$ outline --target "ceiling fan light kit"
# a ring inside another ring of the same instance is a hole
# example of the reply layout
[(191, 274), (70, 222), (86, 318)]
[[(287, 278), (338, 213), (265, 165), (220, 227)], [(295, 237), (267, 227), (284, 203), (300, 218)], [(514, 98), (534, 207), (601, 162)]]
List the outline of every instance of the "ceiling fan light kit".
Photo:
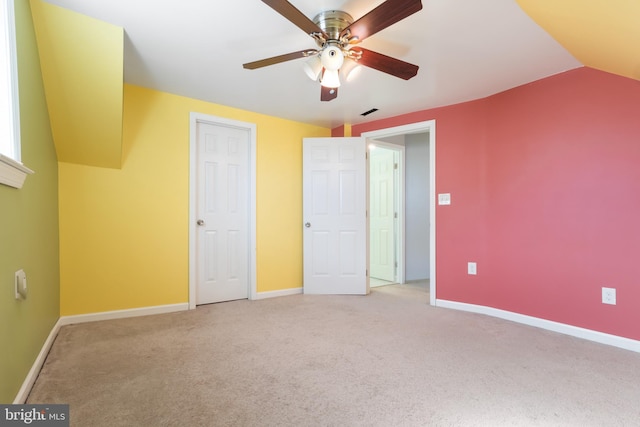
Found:
[(255, 69), (303, 57), (309, 57), (303, 68), (308, 77), (321, 83), (321, 101), (329, 101), (337, 97), (337, 89), (341, 84), (340, 77), (347, 81), (354, 76), (360, 64), (406, 80), (416, 75), (419, 67), (385, 55), (359, 47), (352, 49), (359, 42), (422, 9), (421, 0), (387, 0), (356, 21), (345, 11), (332, 10), (321, 12), (312, 21), (286, 0), (261, 0), (266, 4), (311, 36), (316, 41), (317, 49), (309, 49), (243, 64), (244, 69)]
[(347, 58), (344, 62), (343, 66), (340, 69), (340, 75), (343, 81), (347, 82), (351, 81), (358, 75), (362, 68), (358, 62), (349, 58)]
[(323, 47), (320, 56), (323, 67), (328, 70), (335, 71), (339, 70), (342, 65), (344, 61), (344, 55), (341, 48), (337, 46), (333, 45), (328, 45), (325, 47)]
[(322, 74), (322, 78), (320, 81), (321, 85), (330, 88), (336, 88), (340, 87), (340, 83), (339, 74), (337, 70), (325, 69)]
[(319, 77), (323, 67), (322, 63), (318, 55), (314, 55), (308, 59), (303, 66), (303, 68), (310, 79), (316, 81)]
[(309, 51), (304, 54), (310, 58), (303, 67), (311, 80), (319, 81), (321, 85), (327, 88), (338, 88), (341, 83), (341, 70), (346, 59), (351, 59), (350, 63), (356, 61), (361, 57), (360, 52), (348, 50), (355, 39), (349, 35), (341, 36), (341, 32), (354, 22), (350, 15), (342, 11), (332, 10), (323, 12), (315, 16), (313, 22), (323, 31), (310, 34), (316, 42), (318, 49)]

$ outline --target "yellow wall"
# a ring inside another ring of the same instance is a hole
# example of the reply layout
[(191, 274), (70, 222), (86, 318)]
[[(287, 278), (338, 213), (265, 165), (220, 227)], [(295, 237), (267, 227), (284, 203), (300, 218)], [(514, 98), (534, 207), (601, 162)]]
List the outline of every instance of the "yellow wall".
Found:
[(577, 59), (586, 66), (634, 79), (640, 80), (640, 57), (637, 52), (640, 41), (640, 26), (637, 21), (640, 14), (640, 2), (633, 0), (516, 0), (523, 10)]
[(329, 136), (331, 130), (133, 86), (124, 85), (123, 168), (117, 170), (60, 162), (59, 168), (60, 257), (61, 261), (61, 315), (69, 315), (188, 302), (189, 112), (197, 112), (257, 124), (257, 291), (261, 292), (300, 287), (302, 282), (302, 137)]

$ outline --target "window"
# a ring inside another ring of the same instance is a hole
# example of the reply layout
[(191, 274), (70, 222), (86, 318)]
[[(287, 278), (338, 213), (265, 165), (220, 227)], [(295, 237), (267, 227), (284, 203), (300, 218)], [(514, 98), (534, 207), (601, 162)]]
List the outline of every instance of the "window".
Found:
[(13, 0), (0, 0), (2, 3), (0, 14), (3, 30), (1, 35), (0, 80), (0, 129), (2, 129), (2, 136), (0, 142), (0, 153), (17, 161), (20, 161), (19, 138), (19, 118), (17, 88), (17, 71), (15, 41), (15, 33), (13, 11)]
[(27, 173), (33, 173), (21, 164), (20, 135), (20, 119), (18, 85), (17, 60), (14, 9), (14, 0), (0, 0), (0, 130), (0, 183), (14, 187), (21, 188)]

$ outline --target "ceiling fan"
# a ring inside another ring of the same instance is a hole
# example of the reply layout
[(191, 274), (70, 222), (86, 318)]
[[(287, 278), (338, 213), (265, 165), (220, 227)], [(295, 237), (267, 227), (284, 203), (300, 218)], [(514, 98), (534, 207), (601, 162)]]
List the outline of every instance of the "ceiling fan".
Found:
[(406, 80), (415, 76), (418, 71), (418, 66), (355, 45), (370, 36), (417, 12), (422, 9), (421, 0), (387, 0), (360, 18), (354, 21), (348, 13), (336, 10), (321, 12), (312, 21), (286, 0), (261, 0), (312, 37), (317, 45), (317, 49), (307, 49), (243, 64), (244, 69), (255, 69), (303, 57), (309, 58), (304, 67), (309, 78), (321, 82), (321, 101), (329, 101), (336, 98), (341, 74), (344, 80), (358, 64), (372, 68)]

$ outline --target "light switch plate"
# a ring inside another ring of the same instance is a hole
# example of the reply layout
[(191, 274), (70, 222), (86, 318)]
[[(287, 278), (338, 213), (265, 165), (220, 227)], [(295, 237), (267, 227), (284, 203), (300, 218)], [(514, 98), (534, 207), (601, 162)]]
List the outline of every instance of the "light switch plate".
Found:
[(450, 193), (440, 193), (442, 194), (438, 194), (438, 204), (441, 205), (450, 205), (451, 203), (451, 197)]

